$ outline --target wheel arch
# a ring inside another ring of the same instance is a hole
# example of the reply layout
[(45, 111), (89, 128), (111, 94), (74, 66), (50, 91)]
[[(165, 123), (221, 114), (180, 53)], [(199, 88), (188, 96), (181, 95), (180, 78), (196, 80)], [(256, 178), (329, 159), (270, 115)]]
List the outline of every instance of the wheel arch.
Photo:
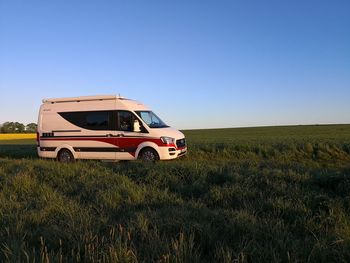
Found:
[(145, 142), (141, 144), (140, 144), (137, 149), (135, 153), (135, 158), (138, 159), (139, 157), (139, 155), (144, 149), (149, 148), (153, 149), (157, 153), (159, 160), (161, 156), (160, 153), (159, 148), (160, 147), (156, 144), (152, 142)]
[(63, 145), (58, 146), (55, 151), (55, 158), (58, 158), (58, 154), (61, 150), (65, 149), (69, 150), (72, 154), (75, 160), (76, 159), (78, 158), (78, 154), (75, 152), (73, 147), (67, 144), (63, 144)]

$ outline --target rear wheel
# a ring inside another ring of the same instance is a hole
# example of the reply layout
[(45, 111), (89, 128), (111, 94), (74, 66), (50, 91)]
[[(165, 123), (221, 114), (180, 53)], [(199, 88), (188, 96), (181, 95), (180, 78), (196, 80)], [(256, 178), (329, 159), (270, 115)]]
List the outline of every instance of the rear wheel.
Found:
[(59, 151), (58, 155), (58, 159), (60, 162), (69, 163), (74, 161), (74, 157), (72, 153), (67, 149), (63, 149)]
[(150, 148), (145, 148), (145, 150), (144, 148), (139, 156), (139, 159), (146, 162), (154, 162), (160, 159), (157, 153), (154, 149)]

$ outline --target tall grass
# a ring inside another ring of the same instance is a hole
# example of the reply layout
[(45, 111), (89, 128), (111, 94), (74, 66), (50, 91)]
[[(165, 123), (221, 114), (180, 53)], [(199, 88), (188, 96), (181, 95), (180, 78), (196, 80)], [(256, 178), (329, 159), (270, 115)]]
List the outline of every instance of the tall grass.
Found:
[(0, 145), (0, 261), (5, 262), (350, 262), (350, 126), (339, 126), (290, 127), (192, 131), (185, 131), (190, 151), (187, 157), (169, 162), (159, 162), (153, 165), (141, 162), (109, 163), (94, 161), (81, 161), (71, 164), (62, 164), (52, 160), (39, 160), (35, 154), (35, 145)]

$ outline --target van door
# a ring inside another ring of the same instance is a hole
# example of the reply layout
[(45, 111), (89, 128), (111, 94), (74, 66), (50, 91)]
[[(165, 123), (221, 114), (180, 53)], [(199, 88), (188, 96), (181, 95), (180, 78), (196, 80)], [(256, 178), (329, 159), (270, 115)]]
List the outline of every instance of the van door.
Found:
[(117, 133), (116, 137), (119, 150), (116, 154), (116, 159), (123, 160), (131, 160), (135, 159), (135, 153), (137, 149), (139, 144), (147, 140), (147, 134), (148, 134), (147, 130), (143, 127), (142, 123), (132, 112), (128, 111), (121, 110), (117, 112)]

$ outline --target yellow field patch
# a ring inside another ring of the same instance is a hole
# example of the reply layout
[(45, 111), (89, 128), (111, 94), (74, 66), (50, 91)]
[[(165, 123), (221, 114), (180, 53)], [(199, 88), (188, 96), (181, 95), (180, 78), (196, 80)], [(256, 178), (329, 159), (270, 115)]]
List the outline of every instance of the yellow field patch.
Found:
[(11, 140), (28, 139), (34, 139), (36, 138), (36, 134), (34, 133), (29, 133), (27, 134), (0, 134), (0, 140)]

